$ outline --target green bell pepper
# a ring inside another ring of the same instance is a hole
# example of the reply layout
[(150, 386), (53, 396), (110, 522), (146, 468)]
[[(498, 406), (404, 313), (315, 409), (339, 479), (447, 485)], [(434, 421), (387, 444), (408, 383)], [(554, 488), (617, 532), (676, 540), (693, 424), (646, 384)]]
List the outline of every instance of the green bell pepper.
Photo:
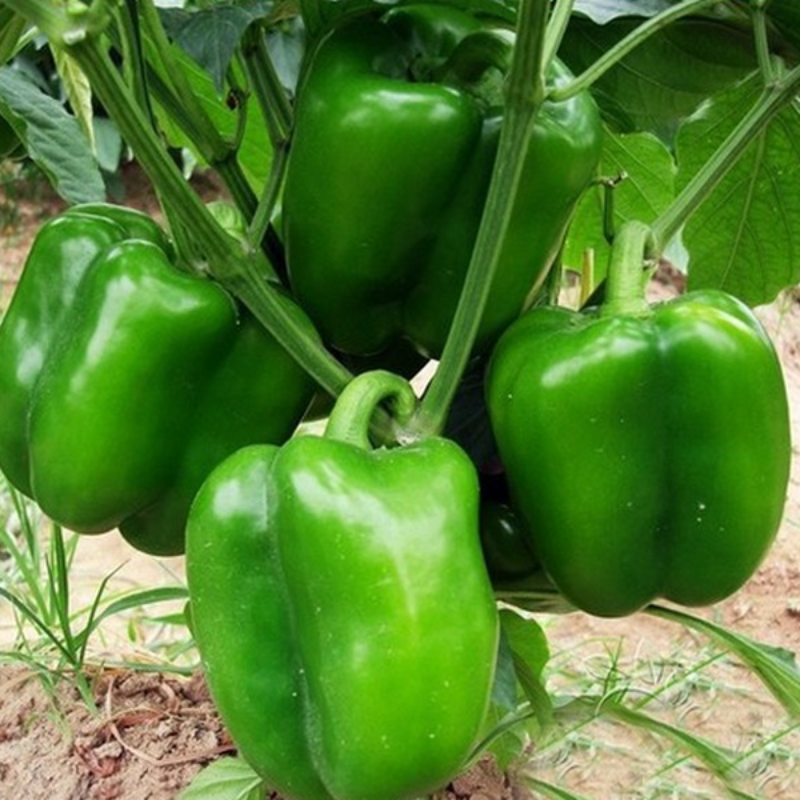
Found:
[[(502, 78), (510, 63), (513, 36), (452, 7), (422, 4), (396, 8), (377, 19), (363, 16), (337, 27), (313, 53), (300, 87), (283, 203), (283, 220), (289, 277), (293, 290), (329, 345), (353, 355), (375, 355), (405, 337), (427, 356), (438, 357), (444, 345), (472, 252), (494, 162), (503, 115)], [(567, 101), (543, 104), (535, 125), (518, 196), (475, 347), (484, 350), (530, 302), (555, 259), (576, 202), (596, 171), (603, 136), (599, 114), (588, 92)], [(555, 62), (548, 77), (549, 85), (560, 85), (572, 77), (563, 65)]]
[[(493, 352), (487, 378), (487, 399), (491, 422), (515, 507), (524, 519), (534, 553), (558, 589), (570, 602), (589, 613), (605, 616), (629, 615), (660, 596), (686, 606), (710, 605), (734, 593), (752, 575), (770, 547), (781, 520), (789, 474), (790, 436), (787, 400), (781, 369), (772, 345), (755, 315), (737, 299), (718, 291), (696, 291), (651, 308), (629, 288), (614, 289), (616, 268), (612, 259), (608, 300), (600, 309), (582, 313), (554, 307), (533, 310), (509, 327)], [(641, 258), (633, 260), (633, 270), (641, 272)]]
[(290, 435), (310, 400), (314, 386), (286, 352), (215, 283), (177, 270), (170, 262), (170, 246), (158, 226), (146, 215), (122, 207), (93, 205), (74, 208), (46, 224), (38, 233), (0, 331), (0, 468), (14, 486), (36, 500), (45, 513), (65, 527), (86, 534), (117, 528), (138, 549), (159, 555), (182, 553), (185, 521), (192, 497), (210, 470), (227, 455), (245, 444), (283, 441)]
[(504, 473), (496, 469), (497, 464), (492, 464), (493, 469), (479, 471), (479, 479), (481, 500), (480, 507), (480, 536), (483, 555), (492, 583), (496, 587), (508, 581), (528, 576), (538, 569), (538, 565), (531, 549), (528, 536), (524, 531), (524, 524), (520, 516), (512, 506), (507, 481)]
[(478, 482), (467, 454), (448, 439), (434, 438), (391, 449), (371, 449), (365, 432), (378, 401), (395, 395), (404, 415), (416, 402), (408, 382), (387, 372), (370, 372), (353, 379), (337, 402), (324, 436), (298, 436), (283, 446), (246, 447), (222, 463), (205, 482), (193, 504), (187, 529), (187, 567), (193, 629), (215, 703), (244, 757), (279, 793), (296, 800), (395, 800), (422, 796), (446, 784), (464, 764), (480, 732), (492, 685), (498, 634), (497, 612), (480, 549), (478, 530)]

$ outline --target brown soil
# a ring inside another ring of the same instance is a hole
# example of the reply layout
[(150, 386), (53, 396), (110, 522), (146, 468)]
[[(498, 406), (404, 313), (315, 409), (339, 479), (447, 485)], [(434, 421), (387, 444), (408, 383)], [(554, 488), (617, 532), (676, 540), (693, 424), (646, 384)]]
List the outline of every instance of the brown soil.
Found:
[[(175, 630), (137, 618), (103, 628), (92, 644), (92, 667), (90, 681), (93, 709), (70, 680), (50, 684), (18, 663), (0, 667), (0, 797), (34, 800), (172, 800), (204, 765), (234, 748), (212, 705), (199, 672), (183, 678), (168, 670), (139, 672), (107, 665), (124, 659), (159, 664), (152, 648)], [(642, 613), (618, 622), (576, 615), (536, 617), (546, 629), (552, 652), (550, 690), (595, 692), (613, 687), (658, 696), (645, 709), (665, 722), (694, 732), (733, 752), (751, 751), (756, 743), (774, 740), (743, 764), (745, 787), (758, 799), (799, 797), (800, 734), (750, 671), (709, 648), (707, 639)], [(728, 796), (713, 776), (680, 758), (651, 734), (602, 720), (577, 726), (554, 745), (535, 736), (526, 759), (516, 760), (504, 776), (491, 761), (483, 761), (448, 787), (445, 797), (496, 800), (520, 796), (545, 797), (530, 788), (529, 775), (587, 798), (720, 798)], [(735, 597), (704, 613), (710, 618), (760, 641), (793, 652), (800, 651), (800, 542), (796, 533), (800, 515), (800, 462), (795, 460), (784, 522), (770, 556), (755, 576)], [(99, 581), (115, 569), (111, 592), (135, 586), (173, 585), (182, 581), (182, 559), (153, 560), (132, 551), (116, 534), (80, 538), (73, 567), (75, 609), (90, 603)], [(58, 211), (61, 203), (38, 183), (16, 183), (0, 189), (0, 309), (6, 305), (34, 231), (43, 220)], [(792, 408), (800, 410), (800, 304), (791, 292), (759, 312), (775, 342), (783, 364)], [(153, 211), (154, 200), (134, 169), (126, 175), (126, 202)], [(0, 650), (8, 649), (16, 633), (11, 610), (0, 601)], [(674, 291), (673, 284), (653, 287), (658, 296)], [(799, 441), (800, 414), (794, 414), (794, 441)], [(214, 186), (201, 184), (203, 195), (214, 196)], [(702, 662), (711, 653), (713, 665)]]

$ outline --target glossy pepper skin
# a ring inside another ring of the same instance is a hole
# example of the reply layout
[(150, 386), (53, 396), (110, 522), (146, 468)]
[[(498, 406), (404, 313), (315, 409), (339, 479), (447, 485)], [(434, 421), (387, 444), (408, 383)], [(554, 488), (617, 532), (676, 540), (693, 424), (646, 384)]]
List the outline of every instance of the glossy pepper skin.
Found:
[[(271, 786), (292, 800), (397, 800), (422, 796), (446, 784), (462, 768), (479, 733), (491, 689), (498, 632), (497, 612), (478, 542), (478, 481), (468, 456), (449, 440), (434, 438), (400, 448), (371, 450), (365, 443), (331, 437), (330, 426), (325, 437), (300, 435), (280, 448), (267, 446), (245, 448), (218, 466), (202, 487), (193, 505), (187, 530), (187, 565), (193, 628), (216, 705), (243, 755)], [(354, 380), (348, 388), (376, 375), (369, 373)]]
[(790, 435), (786, 395), (780, 366), (770, 341), (752, 311), (731, 296), (717, 291), (697, 291), (652, 308), (647, 316), (582, 314), (559, 308), (535, 309), (511, 326), (495, 348), (487, 377), (487, 394), (492, 424), (515, 504), (524, 519), (537, 557), (561, 593), (578, 608), (600, 616), (624, 616), (661, 597), (688, 606), (710, 605), (734, 593), (753, 574), (772, 542), (781, 519), (789, 473)]
[[(511, 51), (509, 36), (452, 7), (413, 4), (393, 10), (380, 18), (359, 18), (333, 31), (314, 53), (300, 88), (293, 141), (287, 172), (283, 211), (289, 278), (296, 294), (329, 345), (356, 356), (380, 353), (399, 338), (406, 338), (425, 356), (439, 357), (452, 320), (475, 240), (495, 156), (503, 110), (497, 85)], [(485, 349), (523, 309), (555, 259), (576, 201), (596, 171), (602, 144), (600, 117), (591, 97), (585, 93), (563, 103), (545, 103), (536, 123), (517, 201), (475, 348)], [(553, 85), (569, 79), (568, 71), (557, 63), (548, 78)]]
[(169, 245), (157, 225), (144, 214), (120, 207), (96, 205), (74, 208), (43, 226), (34, 243), (12, 302), (0, 328), (0, 467), (12, 484), (36, 501), (47, 515), (71, 530), (93, 534), (118, 527), (136, 548), (159, 555), (182, 553), (185, 521), (193, 495), (210, 470), (227, 455), (247, 443), (284, 441), (291, 433), (310, 400), (313, 387), (291, 358), (216, 284), (180, 271), (169, 262)]

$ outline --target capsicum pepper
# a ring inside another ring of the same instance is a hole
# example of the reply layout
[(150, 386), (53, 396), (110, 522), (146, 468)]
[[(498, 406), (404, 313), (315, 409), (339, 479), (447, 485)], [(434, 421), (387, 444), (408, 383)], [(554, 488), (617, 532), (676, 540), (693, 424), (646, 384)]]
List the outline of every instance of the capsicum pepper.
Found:
[(448, 439), (434, 438), (395, 448), (372, 448), (365, 432), (379, 399), (398, 397), (401, 415), (414, 405), (410, 385), (392, 373), (370, 372), (353, 379), (337, 402), (324, 436), (297, 436), (283, 446), (248, 446), (222, 463), (204, 483), (192, 507), (187, 530), (187, 565), (193, 629), (216, 705), (242, 754), (270, 785), (292, 800), (394, 800), (422, 796), (446, 784), (461, 769), (480, 731), (491, 689), (498, 634), (497, 611), (478, 542), (478, 480), (468, 456)]
[(44, 225), (35, 239), (18, 286), (0, 328), (0, 467), (11, 483), (38, 503), (52, 519), (77, 532), (97, 533), (118, 527), (135, 547), (156, 554), (175, 554), (183, 551), (185, 518), (193, 495), (212, 467), (233, 451), (248, 443), (282, 441), (291, 433), (310, 400), (314, 386), (286, 352), (225, 291), (211, 281), (182, 272), (170, 263), (170, 246), (156, 223), (144, 214), (123, 207), (94, 205), (74, 208)]
[[(398, 338), (406, 338), (427, 356), (440, 356), (456, 307), (483, 210), (503, 117), (502, 79), (510, 64), (513, 36), (453, 7), (423, 4), (397, 7), (379, 18), (359, 17), (336, 28), (313, 53), (300, 87), (283, 203), (288, 272), (293, 290), (329, 345), (356, 356), (380, 353)], [(576, 201), (595, 173), (602, 144), (600, 115), (587, 92), (561, 103), (546, 102), (540, 110), (530, 144), (519, 193), (475, 347), (484, 350), (526, 306), (555, 259)], [(547, 79), (553, 86), (571, 78), (565, 67), (555, 61)]]
[(493, 352), (487, 378), (487, 396), (491, 421), (516, 509), (522, 515), (534, 553), (559, 590), (574, 606), (604, 617), (629, 614), (660, 597), (688, 606), (712, 604), (732, 594), (750, 577), (768, 551), (781, 520), (789, 474), (790, 440), (788, 408), (781, 368), (770, 340), (754, 313), (735, 298), (719, 291), (695, 291), (651, 308), (634, 286), (643, 261), (635, 243), (646, 238), (632, 223), (612, 253), (607, 302), (600, 308), (581, 313), (558, 307), (534, 309), (509, 327)]

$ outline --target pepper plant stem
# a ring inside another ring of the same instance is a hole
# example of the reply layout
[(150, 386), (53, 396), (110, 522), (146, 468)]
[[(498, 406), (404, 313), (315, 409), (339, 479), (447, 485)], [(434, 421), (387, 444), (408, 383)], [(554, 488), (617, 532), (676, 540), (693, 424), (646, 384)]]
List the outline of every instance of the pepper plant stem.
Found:
[(246, 39), (243, 49), (243, 62), (265, 120), (272, 145), (276, 149), (287, 140), (292, 124), (293, 111), (276, 72), (264, 40), (264, 32), (260, 26), (252, 26), (246, 35)]
[(547, 98), (555, 102), (566, 100), (587, 89), (633, 50), (651, 36), (683, 17), (701, 11), (705, 8), (716, 4), (719, 0), (685, 0), (685, 1), (645, 21), (605, 53), (581, 74), (565, 85), (550, 92)]
[(416, 435), (423, 436), (440, 433), (444, 426), (449, 409), (469, 359), (489, 293), (516, 196), (535, 119), (544, 97), (544, 65), (542, 61), (549, 4), (542, 2), (526, 2), (520, 4), (517, 35), (508, 83), (506, 107), (493, 174), (480, 227), (460, 298), (439, 365), (412, 425)]
[(777, 114), (789, 103), (793, 101), (800, 89), (800, 66), (797, 66), (765, 87), (759, 99), (748, 111), (740, 122), (714, 154), (693, 177), (669, 207), (651, 226), (656, 252), (663, 252), (664, 248), (707, 197), (718, 185), (741, 156), (746, 147), (762, 133)]
[(293, 109), (279, 79), (264, 39), (265, 34), (260, 26), (252, 26), (246, 36), (242, 61), (267, 125), (273, 151), (270, 173), (261, 197), (249, 218), (248, 238), (253, 243), (265, 241), (273, 243), (273, 265), (279, 273), (284, 266), (284, 251), (277, 252), (278, 236), (271, 228), (271, 219), (282, 185), (288, 157), (290, 135), (293, 123)]
[(350, 373), (323, 348), (294, 315), (290, 314), (275, 291), (263, 277), (270, 272), (263, 253), (255, 249), (245, 252), (236, 241), (220, 228), (200, 199), (188, 186), (176, 165), (169, 157), (137, 106), (106, 52), (94, 37), (88, 37), (69, 48), (86, 74), (93, 88), (151, 180), (187, 229), (192, 231), (198, 245), (207, 260), (210, 274), (240, 299), (316, 381), (329, 393), (338, 394), (351, 377)]

